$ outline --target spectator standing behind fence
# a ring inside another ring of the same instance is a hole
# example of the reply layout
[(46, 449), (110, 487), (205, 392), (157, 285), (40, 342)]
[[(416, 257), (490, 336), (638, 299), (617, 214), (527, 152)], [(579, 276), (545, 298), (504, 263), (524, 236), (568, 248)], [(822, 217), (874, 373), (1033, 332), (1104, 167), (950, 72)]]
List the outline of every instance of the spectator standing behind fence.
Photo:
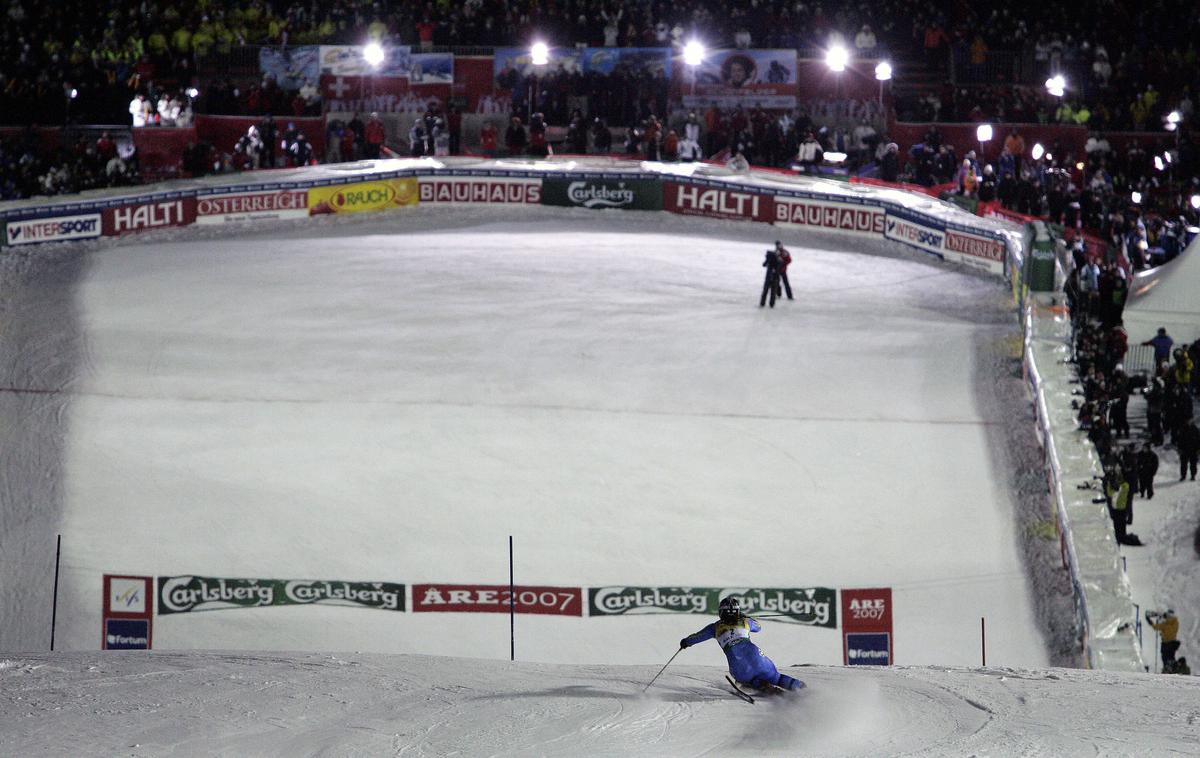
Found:
[(1171, 349), (1174, 343), (1164, 327), (1159, 327), (1155, 337), (1140, 344), (1154, 346), (1154, 364), (1156, 368), (1168, 359), (1171, 353)]
[(261, 137), (263, 145), (262, 152), (262, 165), (267, 168), (274, 168), (276, 164), (275, 161), (275, 153), (278, 146), (278, 129), (272, 114), (267, 114), (259, 126), (258, 131)]
[(823, 149), (811, 130), (806, 135), (805, 139), (798, 148), (797, 157), (800, 172), (810, 174), (817, 174), (817, 168), (823, 157)]
[(1159, 466), (1159, 459), (1150, 443), (1146, 441), (1137, 455), (1138, 480), (1139, 484), (1139, 494), (1146, 499), (1152, 499), (1154, 495), (1154, 479)]
[(480, 143), (482, 152), (486, 157), (493, 158), (497, 155), (498, 133), (495, 123), (489, 120), (482, 127), (480, 131)]
[(525, 130), (519, 116), (513, 116), (505, 134), (505, 144), (509, 155), (516, 156), (523, 154), (527, 143), (527, 138)]
[(372, 113), (366, 125), (364, 137), (365, 141), (365, 157), (369, 159), (376, 159), (380, 158), (382, 149), (384, 145), (386, 137), (386, 130), (382, 121), (377, 113)]
[(542, 113), (538, 112), (531, 116), (529, 128), (529, 142), (528, 151), (530, 156), (537, 157), (547, 157), (549, 153), (549, 146), (547, 136), (547, 126)]
[(1196, 478), (1198, 461), (1200, 457), (1200, 430), (1194, 421), (1188, 420), (1181, 425), (1176, 436), (1176, 444), (1180, 462), (1180, 481), (1184, 481), (1190, 471), (1190, 477), (1193, 482)]

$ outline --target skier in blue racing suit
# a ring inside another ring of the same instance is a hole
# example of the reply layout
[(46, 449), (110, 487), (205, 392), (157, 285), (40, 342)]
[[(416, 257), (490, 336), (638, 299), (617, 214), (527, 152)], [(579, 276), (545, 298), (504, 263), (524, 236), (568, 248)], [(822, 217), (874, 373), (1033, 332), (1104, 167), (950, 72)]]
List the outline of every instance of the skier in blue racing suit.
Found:
[(806, 687), (802, 681), (778, 672), (775, 665), (749, 638), (751, 633), (762, 631), (759, 621), (741, 614), (739, 600), (734, 597), (727, 597), (721, 601), (719, 608), (719, 620), (706, 626), (699, 631), (681, 640), (680, 645), (681, 649), (715, 638), (726, 655), (731, 676), (736, 681), (761, 689), (775, 686), (787, 690), (798, 690)]

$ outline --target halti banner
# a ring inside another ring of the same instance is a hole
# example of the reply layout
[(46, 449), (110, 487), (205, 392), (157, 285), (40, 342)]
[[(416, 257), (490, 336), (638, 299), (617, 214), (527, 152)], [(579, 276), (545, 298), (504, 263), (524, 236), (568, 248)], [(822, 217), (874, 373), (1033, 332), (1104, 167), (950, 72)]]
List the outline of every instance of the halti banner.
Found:
[(781, 621), (830, 628), (837, 628), (836, 590), (829, 588), (746, 588), (612, 586), (589, 589), (589, 616), (664, 614), (674, 613), (716, 615), (721, 600), (727, 597), (738, 597), (745, 615), (775, 616)]
[(396, 611), (405, 611), (405, 585), (385, 582), (352, 582), (337, 580), (293, 580), (188, 576), (158, 577), (158, 615), (210, 610), (292, 605), (326, 604)]

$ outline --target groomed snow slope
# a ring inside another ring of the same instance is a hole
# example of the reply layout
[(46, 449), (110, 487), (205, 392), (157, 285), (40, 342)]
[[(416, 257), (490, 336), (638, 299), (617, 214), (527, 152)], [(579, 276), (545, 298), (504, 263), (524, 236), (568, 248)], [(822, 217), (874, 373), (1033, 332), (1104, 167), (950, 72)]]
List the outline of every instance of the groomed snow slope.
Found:
[(857, 668), (797, 667), (787, 671), (808, 681), (809, 690), (747, 704), (723, 690), (720, 669), (691, 665), (673, 665), (648, 692), (642, 693), (656, 666), (563, 666), (449, 658), (355, 654), (156, 653), (78, 653), (0, 658), (0, 754), (30, 758), (66, 756), (530, 756), (902, 756), (1191, 756), (1200, 752), (1200, 684), (1193, 678), (1056, 669)]

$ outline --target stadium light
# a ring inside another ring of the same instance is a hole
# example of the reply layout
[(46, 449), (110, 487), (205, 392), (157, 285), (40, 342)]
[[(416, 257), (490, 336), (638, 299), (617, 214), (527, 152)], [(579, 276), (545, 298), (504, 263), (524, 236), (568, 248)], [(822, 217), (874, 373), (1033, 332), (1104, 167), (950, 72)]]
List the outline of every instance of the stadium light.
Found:
[(1133, 191), (1131, 194), (1131, 199), (1134, 204), (1140, 204), (1142, 201), (1142, 194), (1138, 191)]
[(1154, 166), (1157, 171), (1164, 171), (1165, 165), (1161, 156), (1155, 155), (1153, 159)]
[(532, 64), (538, 66), (549, 64), (549, 47), (545, 42), (537, 41), (532, 44), (530, 50)]
[(1085, 168), (1085, 164), (1082, 162), (1077, 162), (1076, 165), (1076, 169), (1080, 171), (1081, 171)]
[(1167, 115), (1166, 119), (1168, 123), (1174, 124), (1178, 124), (1181, 120), (1181, 114), (1177, 111), (1172, 111)]
[(694, 39), (687, 42), (683, 51), (683, 56), (685, 64), (692, 66), (698, 66), (703, 62), (706, 51), (704, 45), (697, 40)]
[(78, 96), (78, 91), (75, 87), (70, 90), (69, 97), (71, 99), (76, 99)]
[(875, 78), (881, 82), (890, 80), (892, 78), (893, 70), (891, 64), (887, 61), (882, 61), (875, 66)]
[(373, 42), (366, 45), (363, 50), (363, 59), (373, 68), (377, 68), (383, 63), (385, 56), (384, 49), (377, 43)]
[(1173, 158), (1170, 150), (1164, 151), (1163, 158), (1167, 164), (1171, 164), (1173, 162)]
[(1200, 194), (1193, 194), (1190, 198), (1190, 204), (1192, 208), (1196, 210), (1200, 210)]
[(1048, 79), (1045, 84), (1047, 91), (1052, 95), (1058, 97), (1063, 97), (1065, 92), (1066, 84), (1065, 78), (1060, 74), (1056, 74)]
[(826, 54), (826, 62), (831, 71), (838, 72), (844, 71), (849, 60), (849, 53), (846, 48), (840, 45), (836, 45), (828, 50)]
[(984, 143), (990, 141), (993, 137), (993, 127), (989, 124), (982, 124), (977, 127), (976, 135), (979, 142)]
[(185, 94), (190, 98), (195, 99), (200, 94), (198, 89), (194, 87), (190, 87), (185, 90)]
[(1040, 160), (1043, 156), (1045, 152), (1043, 145), (1040, 143), (1035, 143), (1032, 149), (1031, 155), (1034, 161)]

